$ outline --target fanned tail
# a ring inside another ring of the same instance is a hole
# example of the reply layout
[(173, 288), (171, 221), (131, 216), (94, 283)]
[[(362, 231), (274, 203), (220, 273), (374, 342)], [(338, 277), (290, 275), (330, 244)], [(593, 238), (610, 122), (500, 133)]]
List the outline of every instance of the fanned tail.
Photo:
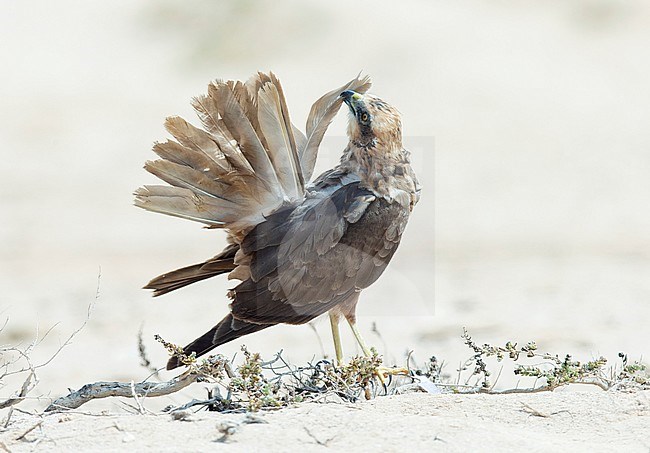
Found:
[(341, 105), (339, 94), (348, 88), (364, 93), (370, 86), (369, 78), (359, 76), (345, 85), (324, 95), (312, 106), (307, 123), (306, 136), (291, 123), (281, 83), (273, 73), (265, 74), (260, 72), (244, 83), (237, 81), (215, 81), (209, 85), (207, 94), (194, 98), (192, 104), (202, 122), (203, 128), (195, 127), (179, 117), (166, 118), (165, 127), (175, 139), (155, 144), (153, 150), (161, 159), (147, 162), (144, 168), (172, 186), (154, 185), (143, 186), (134, 193), (136, 206), (152, 211), (200, 222), (212, 228), (225, 228), (235, 239), (243, 237), (247, 231), (262, 221), (264, 217), (284, 204), (304, 197), (305, 185), (311, 178), (318, 149), (326, 130)]

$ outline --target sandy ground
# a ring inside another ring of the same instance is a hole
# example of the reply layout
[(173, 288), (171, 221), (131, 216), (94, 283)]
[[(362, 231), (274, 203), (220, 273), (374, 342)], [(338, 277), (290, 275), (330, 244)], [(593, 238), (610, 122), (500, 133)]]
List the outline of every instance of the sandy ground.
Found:
[[(51, 364), (39, 370), (40, 384), (20, 407), (41, 411), (49, 399), (94, 380), (139, 381), (149, 374), (140, 366), (135, 337), (140, 327), (153, 364), (162, 365), (167, 355), (152, 339), (155, 333), (182, 344), (211, 327), (226, 311), (227, 281), (209, 281), (153, 301), (140, 287), (153, 276), (212, 256), (224, 243), (223, 235), (187, 222), (143, 212), (131, 206), (133, 189), (156, 180), (141, 169), (153, 141), (165, 139), (162, 118), (175, 113), (194, 119), (188, 101), (214, 77), (244, 78), (257, 69), (272, 69), (282, 78), (294, 122), (302, 124), (314, 99), (363, 70), (375, 78), (374, 92), (398, 106), (404, 116), (405, 144), (412, 151), (424, 191), (401, 246), (386, 275), (363, 294), (359, 309), (360, 328), (390, 363), (402, 364), (409, 349), (419, 364), (435, 354), (450, 375), (470, 353), (459, 338), (464, 325), (479, 343), (536, 340), (541, 350), (586, 360), (603, 355), (613, 361), (621, 350), (635, 360), (647, 355), (650, 342), (650, 128), (650, 60), (647, 50), (650, 28), (650, 8), (644, 0), (621, 2), (590, 0), (531, 2), (512, 1), (402, 2), (397, 10), (391, 2), (288, 2), (191, 2), (181, 8), (173, 2), (7, 2), (0, 17), (0, 207), (0, 313), (8, 318), (0, 343), (24, 345), (54, 327), (33, 353), (35, 364), (44, 362), (84, 320), (101, 272), (100, 297), (86, 326)], [(313, 424), (315, 437), (336, 447), (381, 443), (391, 450), (404, 443), (441, 449), (524, 448), (541, 451), (573, 444), (576, 450), (648, 449), (647, 394), (559, 393), (512, 397), (407, 395), (354, 406), (307, 406), (267, 415), (269, 425), (245, 425), (224, 448), (243, 446), (319, 447), (301, 426)], [(28, 439), (44, 438), (38, 446), (10, 439), (34, 420), (25, 419), (0, 435), (12, 450), (48, 447), (76, 450), (135, 447), (199, 450), (214, 445), (218, 415), (201, 414), (191, 423), (172, 422), (166, 417), (130, 417), (119, 402), (105, 401), (85, 407), (89, 413), (111, 412), (112, 416), (51, 416)], [(313, 323), (325, 349), (309, 326), (280, 326), (223, 347), (220, 352), (234, 356), (242, 343), (268, 357), (283, 348), (286, 359), (297, 364), (332, 353), (327, 321)], [(335, 162), (343, 145), (344, 117), (333, 122), (320, 155), (320, 169)], [(147, 402), (151, 410), (206, 394), (199, 385), (172, 398)], [(504, 369), (497, 387), (527, 386)], [(521, 411), (521, 401), (551, 415), (539, 418)], [(345, 353), (357, 352), (351, 334), (344, 332)], [(16, 388), (13, 381), (0, 390), (2, 400)]]
[[(650, 392), (619, 394), (600, 392), (560, 392), (549, 394), (488, 396), (432, 395), (419, 393), (388, 397), (353, 405), (309, 403), (276, 412), (257, 414), (255, 424), (242, 424), (246, 415), (228, 415), (200, 412), (183, 421), (175, 421), (168, 415), (151, 416), (127, 415), (85, 415), (80, 413), (49, 415), (43, 419), (22, 417), (0, 438), (11, 451), (32, 451), (38, 448), (53, 448), (60, 451), (138, 451), (185, 452), (217, 449), (221, 451), (448, 451), (455, 452), (478, 451), (582, 451), (601, 452), (621, 451), (640, 452), (649, 450)], [(226, 424), (239, 425), (233, 434), (224, 439), (217, 427)], [(12, 440), (40, 422), (41, 424), (19, 441)]]

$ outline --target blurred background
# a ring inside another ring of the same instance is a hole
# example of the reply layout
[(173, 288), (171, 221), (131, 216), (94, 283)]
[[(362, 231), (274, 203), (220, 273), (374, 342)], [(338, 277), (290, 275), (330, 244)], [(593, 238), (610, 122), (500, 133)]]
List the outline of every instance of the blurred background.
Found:
[[(374, 78), (373, 92), (401, 109), (406, 147), (410, 149), (424, 190), (399, 250), (385, 276), (363, 294), (359, 307), (360, 329), (390, 362), (402, 363), (409, 348), (419, 362), (434, 354), (451, 363), (449, 373), (470, 354), (459, 337), (465, 325), (479, 343), (536, 340), (543, 351), (574, 354), (581, 360), (625, 351), (634, 359), (648, 352), (650, 311), (650, 3), (642, 0), (454, 1), (360, 1), (186, 1), (51, 2), (5, 0), (0, 17), (0, 267), (0, 314), (10, 319), (0, 334), (0, 344), (25, 344), (57, 324), (34, 353), (36, 361), (47, 358), (84, 319), (95, 294), (100, 271), (100, 297), (85, 328), (52, 364), (40, 371), (39, 393), (55, 395), (93, 380), (140, 380), (149, 373), (139, 365), (136, 336), (140, 327), (153, 364), (163, 366), (167, 353), (152, 340), (154, 332), (182, 345), (207, 330), (227, 312), (226, 279), (207, 281), (155, 300), (141, 288), (153, 276), (212, 256), (225, 244), (223, 232), (203, 230), (198, 224), (142, 211), (132, 206), (132, 190), (156, 179), (141, 169), (154, 141), (166, 139), (163, 117), (176, 114), (198, 123), (188, 102), (215, 78), (247, 79), (255, 70), (273, 70), (283, 82), (293, 122), (302, 127), (313, 100), (363, 71)], [(296, 363), (333, 354), (327, 321), (313, 323), (325, 349), (309, 326), (279, 326), (222, 347), (221, 352), (232, 356), (242, 343), (269, 356), (283, 347), (285, 357)], [(320, 155), (319, 169), (333, 165), (343, 147), (346, 115), (340, 114), (329, 130)], [(357, 352), (350, 333), (343, 331), (347, 355)]]

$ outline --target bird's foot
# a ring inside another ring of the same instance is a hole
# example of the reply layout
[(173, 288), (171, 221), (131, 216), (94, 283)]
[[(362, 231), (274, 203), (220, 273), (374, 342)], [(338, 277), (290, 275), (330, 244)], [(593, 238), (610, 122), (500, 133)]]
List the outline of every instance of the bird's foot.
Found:
[(385, 389), (387, 387), (386, 380), (386, 376), (403, 375), (409, 376), (409, 370), (405, 368), (379, 366), (376, 370), (377, 377)]

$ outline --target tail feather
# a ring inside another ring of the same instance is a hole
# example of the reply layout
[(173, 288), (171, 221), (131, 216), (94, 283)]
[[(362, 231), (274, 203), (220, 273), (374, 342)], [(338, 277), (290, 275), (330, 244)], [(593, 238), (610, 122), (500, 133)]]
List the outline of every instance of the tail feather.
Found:
[(229, 81), (225, 84), (231, 91), (233, 95), (241, 107), (242, 110), (262, 144), (264, 149), (268, 150), (265, 136), (263, 134), (259, 134), (260, 128), (257, 112), (257, 94), (251, 94), (245, 84), (240, 81)]
[(153, 295), (154, 297), (162, 295), (191, 284), (217, 275), (232, 271), (234, 267), (232, 260), (218, 263), (215, 263), (206, 269), (206, 263), (201, 263), (185, 267), (162, 275), (151, 280), (144, 288), (154, 290)]
[(158, 142), (154, 144), (153, 151), (161, 158), (174, 163), (192, 168), (201, 171), (207, 168), (210, 173), (227, 174), (228, 170), (222, 169), (222, 164), (218, 163), (210, 156), (187, 148), (175, 141), (168, 140), (162, 143)]
[(147, 210), (203, 223), (214, 228), (223, 228), (225, 224), (224, 218), (228, 211), (215, 204), (213, 199), (201, 196), (188, 189), (157, 185), (153, 186), (147, 185), (135, 191), (135, 205)]
[(244, 155), (254, 169), (257, 180), (263, 184), (266, 189), (278, 199), (282, 199), (284, 195), (267, 152), (263, 146), (244, 110), (237, 100), (231, 88), (224, 83), (215, 87), (215, 92), (219, 113), (228, 129), (239, 145)]
[(211, 178), (204, 173), (187, 166), (178, 164), (170, 161), (162, 160), (148, 161), (145, 164), (145, 169), (171, 185), (178, 187), (189, 189), (198, 194), (227, 201), (224, 195), (229, 190), (229, 184), (224, 183), (223, 180), (216, 180)]
[(193, 150), (195, 155), (205, 158), (207, 158), (208, 167), (217, 166), (216, 170), (225, 173), (231, 172), (233, 168), (219, 146), (209, 133), (188, 123), (180, 117), (168, 117), (165, 122), (165, 128), (185, 147)]
[(260, 90), (258, 110), (260, 129), (266, 140), (270, 158), (279, 181), (290, 199), (297, 199), (304, 194), (304, 184), (300, 164), (291, 129), (287, 129), (287, 125), (284, 119), (280, 97), (277, 87), (267, 82)]
[(304, 133), (295, 126), (291, 124), (293, 134), (298, 152), (298, 159), (301, 163), (301, 168), (303, 175), (304, 182), (307, 183), (309, 179), (304, 173), (304, 169), (302, 165), (301, 153), (304, 150), (307, 143), (307, 139)]
[(212, 258), (204, 262), (178, 269), (161, 275), (151, 280), (144, 288), (154, 290), (154, 297), (167, 293), (195, 282), (231, 271), (235, 268), (234, 260), (239, 247), (237, 244), (232, 244), (227, 247), (219, 254)]
[(293, 167), (299, 181), (301, 192), (304, 191), (305, 181), (300, 161), (296, 139), (294, 133), (295, 126), (291, 123), (284, 93), (281, 83), (274, 73), (270, 72), (269, 75), (272, 83), (267, 86), (273, 87), (277, 92), (277, 101), (279, 105), (279, 115), (284, 123), (283, 132), (288, 140), (289, 144), (289, 153)]
[(193, 99), (192, 104), (207, 131), (211, 133), (212, 137), (228, 160), (241, 174), (250, 175), (254, 175), (255, 172), (243, 154), (233, 142), (233, 138), (228, 132), (223, 122), (219, 117), (216, 101), (211, 95), (201, 95)]
[[(289, 139), (292, 152), (296, 152), (297, 151), (297, 147), (295, 139), (293, 135), (293, 131), (294, 127), (290, 120), (288, 109), (282, 86), (279, 80), (276, 75), (272, 72), (270, 72), (269, 76), (271, 80), (271, 85), (275, 87), (278, 92), (278, 99), (280, 106), (281, 116), (284, 121), (284, 127), (287, 133)], [(295, 159), (298, 160), (297, 152)], [(296, 170), (300, 172), (300, 169)]]
[(345, 88), (365, 92), (371, 84), (367, 77), (358, 77), (336, 90), (331, 91), (315, 102), (309, 113), (306, 136), (291, 123), (283, 89), (275, 74), (258, 73), (244, 83), (237, 81), (215, 81), (208, 86), (208, 93), (194, 98), (192, 103), (203, 125), (202, 130), (177, 117), (169, 117), (164, 126), (177, 139), (154, 144), (154, 151), (161, 159), (145, 164), (147, 170), (177, 189), (165, 192), (157, 186), (149, 186), (136, 191), (136, 205), (145, 209), (204, 223), (212, 227), (225, 228), (235, 237), (253, 227), (288, 200), (298, 199), (303, 196), (306, 182), (311, 178), (318, 148), (326, 130), (341, 104), (338, 96)]
[[(255, 324), (237, 320), (230, 314), (226, 315), (217, 325), (201, 336), (183, 348), (183, 354), (188, 355), (194, 353), (197, 357), (205, 354), (220, 345), (227, 343), (247, 334), (253, 333), (271, 326), (274, 324)], [(182, 365), (177, 356), (172, 356), (169, 360), (166, 366), (167, 370), (172, 370)]]

